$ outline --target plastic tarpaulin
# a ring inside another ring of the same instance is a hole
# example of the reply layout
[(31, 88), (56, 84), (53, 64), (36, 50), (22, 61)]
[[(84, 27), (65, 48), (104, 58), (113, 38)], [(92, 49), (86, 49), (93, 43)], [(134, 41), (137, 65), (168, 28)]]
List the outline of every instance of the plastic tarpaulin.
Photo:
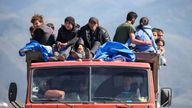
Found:
[(44, 61), (48, 61), (49, 57), (53, 56), (53, 54), (51, 46), (47, 46), (39, 44), (37, 41), (33, 40), (31, 42), (27, 43), (25, 47), (24, 47), (19, 50), (19, 55), (21, 56), (25, 56), (25, 53), (28, 51), (33, 51), (31, 50), (36, 51), (40, 51), (42, 55)]
[(101, 59), (105, 61), (115, 61), (117, 60), (129, 62), (135, 61), (136, 58), (135, 55), (128, 47), (121, 43), (117, 42), (107, 42), (101, 46), (97, 51), (95, 55), (95, 59)]

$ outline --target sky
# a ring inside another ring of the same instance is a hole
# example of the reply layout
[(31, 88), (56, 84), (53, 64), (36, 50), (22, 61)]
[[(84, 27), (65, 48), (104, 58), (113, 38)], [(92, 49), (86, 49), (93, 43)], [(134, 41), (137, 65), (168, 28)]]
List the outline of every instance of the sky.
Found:
[(171, 87), (173, 92), (173, 96), (172, 105), (170, 108), (188, 108), (192, 107), (192, 102), (191, 104), (192, 96), (192, 83), (192, 67), (191, 62), (192, 58), (191, 54), (192, 52), (192, 48), (189, 46), (192, 46), (192, 35), (191, 37), (192, 29), (192, 24), (191, 20), (192, 16), (192, 0), (121, 0), (117, 1), (113, 0), (72, 0), (74, 1), (68, 0), (0, 0), (0, 41), (1, 45), (0, 50), (0, 70), (0, 101), (7, 101), (7, 95), (9, 83), (13, 81), (18, 83), (18, 101), (23, 104), (25, 99), (26, 84), (26, 69), (25, 58), (19, 56), (18, 51), (21, 48), (28, 42), (30, 37), (29, 30), (31, 17), (35, 14), (42, 14), (44, 17), (45, 23), (51, 22), (55, 24), (56, 29), (55, 33), (57, 34), (57, 31), (61, 25), (64, 21), (65, 17), (69, 16), (73, 16), (76, 22), (82, 26), (86, 24), (89, 18), (93, 16), (98, 18), (101, 26), (107, 29), (112, 40), (117, 26), (124, 22), (125, 22), (126, 16), (129, 11), (134, 11), (138, 14), (138, 18), (135, 25), (137, 25), (140, 18), (144, 16), (148, 17), (150, 20), (150, 26), (155, 27), (161, 28), (164, 30), (165, 34), (164, 38), (166, 42), (166, 50), (167, 66), (161, 67), (159, 75), (160, 75), (160, 87)]

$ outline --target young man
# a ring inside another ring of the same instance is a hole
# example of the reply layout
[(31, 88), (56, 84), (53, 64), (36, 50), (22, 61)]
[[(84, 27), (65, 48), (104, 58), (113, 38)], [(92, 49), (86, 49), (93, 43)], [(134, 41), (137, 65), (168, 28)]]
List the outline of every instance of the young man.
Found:
[(61, 61), (63, 61), (67, 59), (69, 55), (71, 50), (74, 46), (78, 39), (78, 37), (77, 36), (79, 27), (77, 25), (76, 27), (75, 20), (73, 17), (69, 16), (67, 17), (66, 17), (64, 21), (64, 25), (62, 25), (58, 31), (58, 33), (56, 41), (57, 42), (56, 47), (58, 52), (59, 52), (58, 56), (57, 54), (54, 55), (58, 57), (56, 58)]
[(37, 94), (37, 97), (40, 99), (53, 99), (64, 100), (65, 92), (62, 90), (56, 89), (58, 88), (53, 88), (51, 87), (52, 85), (50, 81), (52, 80), (45, 81), (41, 80), (39, 84), (39, 90)]
[(164, 31), (161, 29), (160, 28), (157, 34), (157, 39), (163, 39), (164, 35)]
[(83, 57), (81, 58), (92, 59), (94, 56), (96, 51), (99, 47), (101, 45), (108, 41), (110, 41), (110, 37), (107, 31), (107, 30), (100, 26), (99, 27), (99, 22), (97, 18), (93, 17), (91, 17), (88, 22), (88, 24), (87, 24), (80, 29), (79, 34), (80, 40), (79, 38), (77, 50), (78, 53), (82, 53), (85, 52), (85, 57)]
[(31, 22), (33, 25), (34, 29), (39, 27), (43, 25), (44, 23), (43, 16), (39, 14), (35, 14), (33, 17), (32, 15)]
[(152, 45), (151, 41), (145, 41), (139, 40), (135, 38), (135, 27), (132, 25), (134, 24), (137, 17), (137, 14), (134, 12), (129, 12), (127, 15), (127, 17), (126, 22), (122, 24), (117, 27), (115, 35), (113, 41), (115, 41), (125, 44), (128, 40), (132, 41), (130, 42), (137, 45)]
[(31, 22), (33, 25), (33, 33), (32, 33), (33, 35), (32, 40), (35, 40), (39, 43), (43, 45), (45, 45), (52, 46), (55, 42), (55, 38), (53, 34), (52, 35), (52, 31), (51, 28), (44, 24), (43, 17), (42, 15), (36, 14), (31, 18)]

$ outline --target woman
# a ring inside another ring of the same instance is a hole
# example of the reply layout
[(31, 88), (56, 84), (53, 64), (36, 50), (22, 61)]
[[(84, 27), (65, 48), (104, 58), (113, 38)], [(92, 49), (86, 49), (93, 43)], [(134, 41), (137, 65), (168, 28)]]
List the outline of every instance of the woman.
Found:
[(157, 46), (154, 39), (151, 27), (152, 26), (148, 25), (149, 23), (149, 19), (146, 17), (142, 17), (140, 20), (140, 24), (141, 25), (137, 26), (135, 34), (136, 37), (135, 38), (139, 40), (146, 41), (150, 41), (152, 42), (152, 46), (148, 45), (137, 45), (135, 46), (136, 50), (136, 51), (141, 52), (151, 52), (156, 53), (157, 51)]

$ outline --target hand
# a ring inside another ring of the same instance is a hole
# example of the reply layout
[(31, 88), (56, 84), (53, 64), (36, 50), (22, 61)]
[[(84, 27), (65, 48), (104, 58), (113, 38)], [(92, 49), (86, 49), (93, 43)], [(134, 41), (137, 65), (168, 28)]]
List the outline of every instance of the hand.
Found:
[(67, 45), (67, 43), (61, 43), (60, 46), (62, 48), (66, 47)]
[(144, 41), (145, 45), (152, 46), (152, 42), (150, 41)]
[(78, 49), (77, 47), (77, 52), (82, 53), (84, 52), (84, 48), (83, 45), (79, 45)]
[(67, 45), (67, 43), (63, 43), (59, 42), (58, 41), (57, 46), (59, 49), (62, 48), (66, 47)]

